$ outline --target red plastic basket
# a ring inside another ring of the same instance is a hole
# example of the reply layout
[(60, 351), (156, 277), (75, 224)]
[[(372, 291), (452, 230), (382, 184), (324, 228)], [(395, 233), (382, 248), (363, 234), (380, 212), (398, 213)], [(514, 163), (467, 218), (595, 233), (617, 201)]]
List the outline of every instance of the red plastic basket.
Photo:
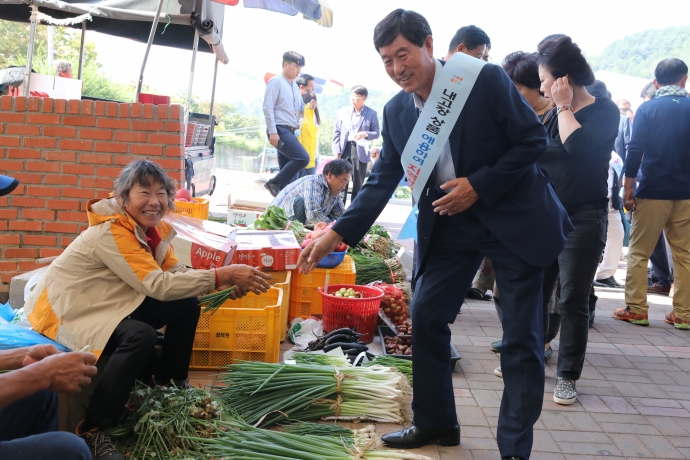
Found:
[(318, 290), (322, 298), (322, 315), (323, 327), (325, 331), (331, 331), (341, 328), (355, 328), (358, 333), (363, 334), (361, 340), (366, 343), (371, 343), (374, 337), (381, 300), (385, 294), (379, 288), (356, 285), (340, 284), (328, 286), (328, 293), (333, 293), (343, 288), (352, 288), (356, 291), (362, 293), (363, 298), (350, 298), (338, 297), (324, 293), (320, 286)]

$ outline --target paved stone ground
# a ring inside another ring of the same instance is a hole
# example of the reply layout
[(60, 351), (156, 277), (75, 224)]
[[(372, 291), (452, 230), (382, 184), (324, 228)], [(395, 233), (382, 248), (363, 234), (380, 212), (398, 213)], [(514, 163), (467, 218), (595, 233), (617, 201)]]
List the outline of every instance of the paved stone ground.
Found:
[[(570, 407), (553, 404), (552, 397), (558, 352), (558, 339), (552, 343), (555, 352), (546, 367), (546, 382), (542, 414), (535, 427), (535, 439), (532, 459), (539, 460), (625, 458), (690, 459), (690, 393), (687, 388), (690, 377), (690, 332), (679, 331), (663, 322), (663, 315), (670, 310), (671, 298), (650, 295), (650, 326), (645, 328), (614, 320), (611, 315), (614, 309), (624, 305), (622, 289), (597, 289), (599, 298), (595, 325), (590, 331), (586, 361), (582, 378), (578, 383), (579, 401)], [(503, 381), (493, 374), (493, 369), (499, 365), (499, 357), (488, 349), (488, 344), (501, 338), (501, 328), (492, 302), (466, 301), (456, 322), (451, 326), (453, 341), (462, 357), (453, 376), (458, 417), (462, 425), (462, 445), (454, 448), (425, 447), (414, 452), (442, 460), (479, 459), (499, 459), (495, 438)], [(209, 373), (193, 372), (193, 382), (199, 385), (212, 383), (213, 378)], [(399, 429), (397, 425), (379, 424), (376, 429), (381, 435)], [(622, 263), (616, 279), (624, 280), (624, 267)]]

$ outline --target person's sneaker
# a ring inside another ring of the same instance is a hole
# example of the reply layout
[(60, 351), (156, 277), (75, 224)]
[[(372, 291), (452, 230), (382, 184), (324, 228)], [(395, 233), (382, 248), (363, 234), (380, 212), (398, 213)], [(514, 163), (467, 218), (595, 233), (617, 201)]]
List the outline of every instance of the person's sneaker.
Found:
[(594, 285), (599, 287), (616, 288), (623, 288), (624, 286), (616, 281), (614, 277), (610, 276), (609, 278), (599, 279), (598, 279), (594, 281)]
[(499, 353), (501, 352), (502, 342), (503, 341), (499, 340), (490, 344), (490, 350), (495, 353)]
[(495, 368), (493, 372), (494, 374), (495, 375), (500, 378), (503, 378), (501, 367), (500, 366), (496, 368)]
[(680, 319), (675, 314), (673, 310), (665, 315), (664, 319), (666, 323), (674, 325), (675, 328), (681, 330), (690, 330), (690, 324), (688, 321)]
[(571, 405), (575, 403), (577, 399), (577, 394), (575, 382), (571, 380), (559, 377), (556, 385), (554, 389), (553, 399), (555, 403), (562, 405)]
[(631, 312), (629, 306), (624, 308), (616, 308), (613, 314), (613, 318), (622, 321), (627, 321), (631, 323), (636, 325), (649, 326), (648, 315), (638, 314)]
[(658, 283), (654, 283), (653, 285), (648, 287), (647, 290), (648, 293), (655, 294), (664, 295), (668, 296), (670, 292), (670, 287), (665, 287), (661, 285)]
[(124, 460), (124, 458), (120, 452), (116, 450), (107, 431), (95, 428), (80, 434), (80, 428), (84, 422), (82, 421), (77, 425), (76, 434), (84, 440), (91, 452), (93, 460)]
[(276, 184), (270, 181), (269, 181), (264, 184), (264, 186), (269, 192), (273, 197), (275, 197), (279, 194), (281, 190), (279, 186), (279, 185)]

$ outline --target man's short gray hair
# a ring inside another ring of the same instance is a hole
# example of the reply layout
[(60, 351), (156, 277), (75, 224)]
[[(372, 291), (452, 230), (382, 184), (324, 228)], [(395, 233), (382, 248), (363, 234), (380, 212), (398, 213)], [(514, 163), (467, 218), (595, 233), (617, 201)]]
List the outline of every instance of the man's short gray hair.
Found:
[(168, 196), (168, 208), (174, 210), (175, 183), (166, 173), (161, 166), (154, 162), (147, 160), (136, 160), (125, 166), (115, 183), (113, 195), (118, 200), (121, 205), (128, 203), (129, 199), (129, 193), (135, 184), (144, 187), (148, 186), (153, 182), (158, 182), (164, 185)]
[(67, 72), (71, 70), (72, 69), (72, 65), (70, 62), (66, 61), (58, 61), (56, 65), (56, 71), (55, 73), (58, 77), (62, 72)]

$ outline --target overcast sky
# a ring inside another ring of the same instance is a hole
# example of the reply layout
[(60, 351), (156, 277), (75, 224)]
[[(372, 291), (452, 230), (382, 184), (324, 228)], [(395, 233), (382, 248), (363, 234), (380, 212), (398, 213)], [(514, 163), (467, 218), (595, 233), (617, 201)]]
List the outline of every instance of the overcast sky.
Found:
[[(460, 26), (474, 24), (484, 29), (491, 38), (493, 62), (499, 64), (506, 54), (517, 50), (534, 51), (538, 42), (548, 34), (563, 33), (570, 35), (588, 55), (597, 55), (612, 41), (640, 31), (690, 24), (690, 0), (578, 0), (574, 1), (492, 0), (327, 0), (334, 12), (334, 26), (328, 29), (306, 20), (300, 15), (294, 17), (272, 12), (245, 8), (241, 4), (226, 8), (223, 42), (231, 63), (219, 66), (217, 100), (225, 102), (248, 102), (263, 95), (263, 74), (280, 70), (282, 52), (289, 50), (299, 51), (306, 59), (305, 72), (337, 79), (347, 86), (362, 84), (372, 89), (394, 90), (398, 87), (388, 78), (372, 43), (373, 27), (388, 13), (397, 7), (411, 9), (425, 15), (433, 31), (435, 56), (445, 56), (450, 40)], [(161, 94), (176, 94), (187, 88), (192, 52), (155, 46), (150, 55), (144, 81)], [(146, 45), (123, 39), (90, 32), (86, 39), (96, 41), (99, 57), (108, 73), (123, 81), (136, 81)], [(201, 99), (210, 99), (213, 66), (212, 55), (199, 52), (193, 94)]]

